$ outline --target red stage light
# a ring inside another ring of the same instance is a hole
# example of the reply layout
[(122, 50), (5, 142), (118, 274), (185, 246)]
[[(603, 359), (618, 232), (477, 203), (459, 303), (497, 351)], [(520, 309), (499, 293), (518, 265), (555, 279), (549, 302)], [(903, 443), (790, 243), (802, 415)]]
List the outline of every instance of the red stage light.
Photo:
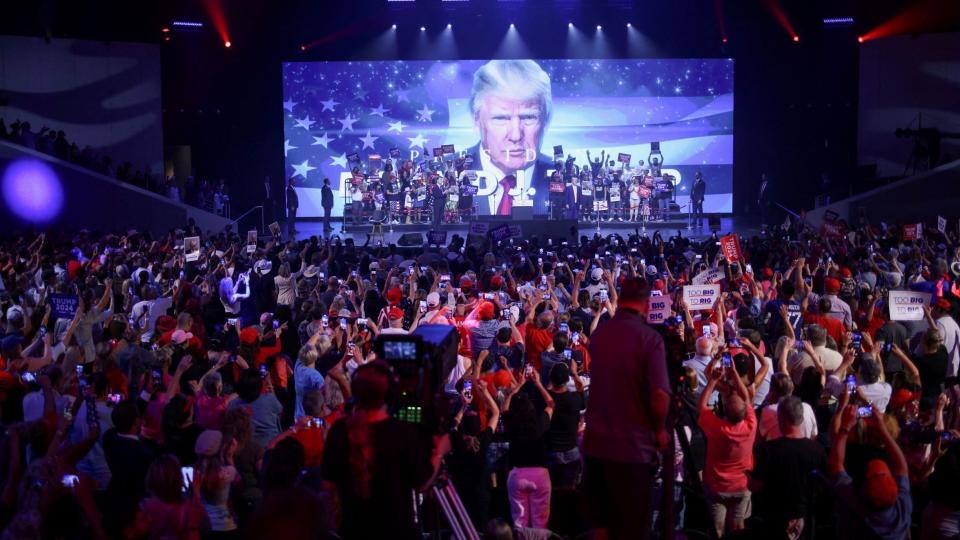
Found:
[(795, 35), (793, 37), (793, 41), (795, 42), (799, 42), (800, 40), (799, 36)]
[(167, 33), (171, 30), (167, 27), (164, 27), (160, 30), (164, 33)]
[(224, 45), (226, 48), (230, 48), (232, 45), (233, 44), (229, 41), (226, 41), (224, 44)]
[(862, 36), (857, 37), (858, 43), (864, 43), (864, 37)]
[(306, 46), (305, 45), (301, 45), (300, 48), (301, 51), (305, 51), (306, 50)]
[(728, 41), (729, 40), (725, 37), (723, 38), (722, 39), (722, 43), (727, 43)]

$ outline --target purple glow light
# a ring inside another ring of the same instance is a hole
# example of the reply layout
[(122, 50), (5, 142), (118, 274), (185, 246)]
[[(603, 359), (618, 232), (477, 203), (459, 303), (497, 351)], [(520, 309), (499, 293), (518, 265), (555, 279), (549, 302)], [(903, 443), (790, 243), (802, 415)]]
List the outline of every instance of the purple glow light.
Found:
[(31, 159), (21, 159), (13, 162), (4, 170), (2, 181), (2, 189), (4, 200), (11, 211), (22, 219), (32, 222), (47, 222), (56, 217), (62, 210), (64, 195), (60, 180), (52, 168), (42, 161)]

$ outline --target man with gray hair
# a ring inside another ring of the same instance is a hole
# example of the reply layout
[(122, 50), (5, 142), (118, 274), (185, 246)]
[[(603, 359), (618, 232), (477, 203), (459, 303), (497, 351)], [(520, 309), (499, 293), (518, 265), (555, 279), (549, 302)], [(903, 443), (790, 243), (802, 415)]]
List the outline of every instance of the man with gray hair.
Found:
[(478, 194), (479, 212), (486, 215), (511, 215), (514, 206), (532, 206), (535, 214), (546, 214), (549, 200), (547, 172), (552, 168), (552, 160), (539, 152), (552, 112), (551, 82), (546, 72), (533, 60), (491, 60), (479, 68), (474, 76), (469, 104), (474, 123), (480, 137), (479, 143), (466, 150), (466, 154), (472, 161), (480, 181)]
[[(702, 336), (696, 340), (696, 354), (690, 359), (683, 362), (683, 367), (692, 369), (696, 374), (698, 381), (698, 391), (696, 395), (698, 399), (703, 390), (707, 385), (707, 379), (706, 370), (711, 361), (715, 350), (716, 344), (711, 337)], [(716, 403), (718, 395), (715, 391), (708, 399), (707, 404), (711, 407)]]

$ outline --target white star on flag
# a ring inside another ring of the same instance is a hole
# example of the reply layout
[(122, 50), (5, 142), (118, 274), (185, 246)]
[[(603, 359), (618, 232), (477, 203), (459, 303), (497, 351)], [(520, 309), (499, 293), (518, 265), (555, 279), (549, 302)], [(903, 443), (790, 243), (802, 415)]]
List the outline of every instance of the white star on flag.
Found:
[(365, 137), (360, 137), (361, 141), (363, 141), (363, 147), (361, 150), (368, 148), (368, 147), (374, 149), (374, 142), (380, 137), (371, 136), (369, 129)]
[(326, 132), (323, 132), (321, 137), (313, 136), (313, 141), (311, 145), (320, 145), (324, 147), (324, 148), (328, 148), (328, 144), (332, 139), (327, 136)]
[(354, 118), (349, 114), (342, 119), (338, 119), (342, 126), (341, 131), (348, 130), (352, 130), (353, 125), (358, 119)]
[(299, 148), (290, 144), (289, 139), (288, 139), (284, 141), (284, 154), (286, 158), (289, 151), (290, 150), (294, 149)]
[(329, 100), (319, 102), (323, 105), (322, 112), (327, 111), (335, 111), (335, 106), (339, 104), (339, 102), (337, 102), (331, 98)]
[(394, 92), (394, 94), (397, 98), (398, 104), (399, 102), (408, 101), (409, 103), (409, 96), (408, 98), (409, 90), (399, 90), (399, 89)]
[(404, 126), (401, 121), (396, 121), (398, 122), (388, 123), (388, 132), (395, 131), (398, 133), (401, 133)]
[(289, 112), (293, 112), (293, 108), (297, 103), (292, 100), (288, 100), (283, 102), (283, 108)]
[(372, 108), (370, 114), (372, 116), (377, 116), (384, 117), (385, 113), (389, 112), (389, 109), (384, 108), (382, 104), (381, 104), (376, 108)]
[(347, 168), (347, 161), (346, 154), (344, 153), (339, 156), (331, 156), (331, 165), (338, 166), (345, 169)]
[(293, 176), (301, 175), (305, 180), (309, 171), (317, 169), (315, 167), (308, 165), (308, 160), (304, 160), (301, 164), (297, 165), (296, 164), (292, 165), (294, 171)]
[(315, 122), (309, 119), (309, 115), (303, 119), (295, 119), (295, 127), (302, 127), (308, 131)]
[(425, 144), (429, 139), (423, 137), (419, 132), (416, 137), (407, 139), (410, 141), (410, 148), (416, 147), (425, 148)]
[(423, 108), (417, 111), (419, 120), (424, 122), (428, 122), (432, 121), (432, 115), (435, 111), (431, 110), (424, 104)]

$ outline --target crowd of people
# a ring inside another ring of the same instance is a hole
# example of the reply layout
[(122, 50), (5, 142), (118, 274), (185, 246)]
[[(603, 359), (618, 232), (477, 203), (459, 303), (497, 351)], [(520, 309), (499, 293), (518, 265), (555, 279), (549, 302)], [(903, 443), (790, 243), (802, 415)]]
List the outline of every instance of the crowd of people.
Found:
[[(350, 214), (354, 223), (429, 223), (434, 225), (465, 222), (477, 215), (510, 215), (510, 207), (478, 208), (489, 195), (477, 196), (479, 187), (486, 183), (481, 171), (473, 170), (470, 155), (458, 157), (425, 159), (416, 164), (413, 160), (385, 159), (382, 170), (377, 166), (365, 171), (358, 165), (352, 168), (352, 181), (348, 190)], [(565, 159), (558, 155), (549, 177), (549, 211), (552, 218), (610, 222), (628, 222), (665, 221), (669, 214), (676, 178), (663, 173), (658, 158), (648, 167), (641, 161), (635, 167), (609, 160), (605, 152), (580, 167), (572, 156)], [(692, 205), (690, 210), (698, 224), (702, 224), (706, 185), (701, 172), (697, 170), (690, 195)], [(503, 182), (504, 189), (516, 188), (517, 179), (509, 175)], [(532, 199), (532, 194), (522, 192), (517, 196), (520, 201)], [(290, 177), (288, 185), (293, 186), (296, 180)]]
[[(110, 538), (416, 538), (428, 517), (416, 501), (437, 478), (450, 479), (477, 530), (493, 539), (569, 537), (603, 529), (612, 538), (646, 538), (671, 528), (763, 538), (953, 538), (960, 533), (960, 502), (950, 487), (960, 480), (960, 390), (956, 378), (960, 355), (960, 240), (925, 226), (923, 239), (904, 241), (901, 226), (859, 224), (833, 238), (800, 223), (740, 239), (741, 257), (727, 260), (716, 236), (697, 241), (678, 235), (535, 238), (477, 242), (454, 235), (448, 247), (404, 249), (338, 238), (274, 239), (251, 246), (231, 231), (204, 233), (192, 223), (163, 235), (57, 231), (0, 238), (0, 357), (1, 538)], [(443, 387), (452, 414), (438, 434), (393, 416), (395, 373), (375, 349), (376, 340), (414, 333), (424, 325), (452, 325), (459, 336), (457, 360)], [(890, 291), (922, 291), (932, 295), (920, 321), (892, 320), (887, 304)], [(707, 274), (723, 291), (711, 306), (687, 306), (681, 291)], [(200, 256), (184, 254), (183, 237), (201, 236)]]
[(28, 121), (15, 120), (8, 125), (0, 117), (0, 139), (33, 149), (129, 184), (149, 190), (174, 200), (229, 217), (230, 213), (229, 187), (224, 179), (217, 180), (195, 179), (192, 175), (182, 179), (171, 176), (165, 177), (145, 169), (136, 168), (129, 160), (116, 164), (111, 156), (97, 153), (89, 144), (82, 148), (74, 141), (69, 140), (64, 131), (51, 129), (43, 125), (37, 132)]

